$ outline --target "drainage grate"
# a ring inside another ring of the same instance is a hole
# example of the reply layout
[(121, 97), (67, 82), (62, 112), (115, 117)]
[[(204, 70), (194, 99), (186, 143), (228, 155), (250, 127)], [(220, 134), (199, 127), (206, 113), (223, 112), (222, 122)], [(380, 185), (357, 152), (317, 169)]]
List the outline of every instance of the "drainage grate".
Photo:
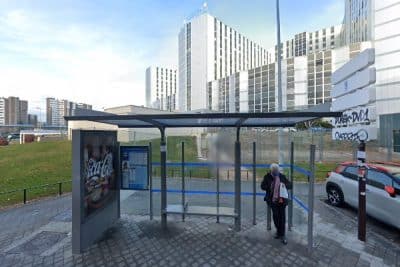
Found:
[(29, 240), (22, 244), (16, 247), (9, 251), (11, 253), (22, 253), (30, 255), (39, 255), (46, 251), (65, 238), (68, 234), (64, 233), (44, 231), (39, 233)]

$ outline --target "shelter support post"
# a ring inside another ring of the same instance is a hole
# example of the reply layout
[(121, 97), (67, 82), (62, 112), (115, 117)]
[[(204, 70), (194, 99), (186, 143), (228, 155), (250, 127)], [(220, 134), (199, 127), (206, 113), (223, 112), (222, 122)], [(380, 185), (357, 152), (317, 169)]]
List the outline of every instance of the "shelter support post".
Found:
[(322, 162), (323, 161), (323, 157), (324, 143), (324, 133), (322, 130), (320, 133), (319, 153), (319, 162)]
[(271, 231), (272, 227), (271, 228), (272, 212), (271, 208), (268, 204), (267, 207), (267, 230), (270, 231)]
[(256, 225), (256, 142), (253, 142), (253, 165), (252, 163), (253, 171), (253, 225)]
[(235, 206), (234, 208), (236, 216), (235, 219), (235, 230), (240, 232), (241, 228), (241, 154), (240, 133), (240, 127), (237, 127), (237, 130), (235, 146)]
[(152, 144), (150, 141), (149, 146), (149, 157), (148, 162), (149, 162), (148, 166), (149, 170), (148, 172), (149, 176), (149, 208), (150, 220), (153, 220), (153, 181), (152, 162)]
[[(220, 201), (220, 156), (219, 145), (217, 145), (216, 154), (216, 159), (217, 163), (216, 170), (216, 199), (217, 211), (219, 215)], [(217, 223), (221, 222), (220, 221), (220, 216), (217, 216)]]
[(311, 252), (313, 248), (313, 232), (314, 210), (314, 191), (315, 169), (315, 145), (311, 145), (310, 148), (310, 171), (309, 184), (308, 205), (309, 210), (308, 213), (308, 233), (307, 231), (308, 239), (308, 251)]
[(289, 190), (289, 200), (288, 219), (288, 230), (290, 231), (292, 230), (293, 222), (293, 203), (294, 181), (293, 177), (294, 165), (294, 142), (291, 142), (290, 145), (290, 168), (289, 179), (293, 189)]
[(184, 223), (185, 219), (185, 184), (185, 165), (184, 148), (184, 143), (183, 141), (181, 147), (182, 149), (181, 153), (182, 161), (181, 165), (182, 183), (182, 209), (183, 207), (182, 220)]
[(160, 128), (161, 137), (160, 148), (160, 152), (161, 174), (161, 224), (163, 229), (167, 229), (167, 215), (166, 211), (167, 205), (167, 191), (166, 170), (166, 147), (165, 132), (165, 128), (161, 127)]

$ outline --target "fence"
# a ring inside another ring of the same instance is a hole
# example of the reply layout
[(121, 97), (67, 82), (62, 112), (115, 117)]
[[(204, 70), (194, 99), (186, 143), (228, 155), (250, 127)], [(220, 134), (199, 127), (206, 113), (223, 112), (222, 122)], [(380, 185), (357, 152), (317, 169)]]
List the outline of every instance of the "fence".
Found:
[(67, 181), (62, 181), (55, 183), (40, 185), (19, 189), (4, 192), (0, 192), (0, 207), (2, 207), (21, 203), (25, 204), (31, 200), (42, 197), (52, 196), (53, 195), (57, 195), (61, 196), (65, 192), (70, 192), (72, 188), (72, 180), (65, 180)]

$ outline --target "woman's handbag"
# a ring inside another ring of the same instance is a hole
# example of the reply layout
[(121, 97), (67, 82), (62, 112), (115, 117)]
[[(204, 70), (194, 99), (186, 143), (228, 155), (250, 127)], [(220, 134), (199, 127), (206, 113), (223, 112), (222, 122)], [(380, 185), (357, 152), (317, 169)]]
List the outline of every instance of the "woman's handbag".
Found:
[(280, 186), (279, 197), (286, 199), (290, 198), (289, 197), (289, 195), (286, 187), (284, 183), (281, 183)]

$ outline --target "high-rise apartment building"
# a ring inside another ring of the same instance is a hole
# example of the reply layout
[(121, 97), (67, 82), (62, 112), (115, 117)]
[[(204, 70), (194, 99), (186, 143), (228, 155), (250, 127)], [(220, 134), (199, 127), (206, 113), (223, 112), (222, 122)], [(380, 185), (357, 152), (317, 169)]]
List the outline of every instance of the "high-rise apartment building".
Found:
[(8, 103), (6, 98), (2, 97), (0, 97), (0, 125), (5, 125), (6, 123), (6, 114), (5, 114), (7, 107)]
[(0, 99), (0, 125), (8, 125), (27, 124), (28, 122), (28, 102), (24, 100), (21, 100), (17, 97), (10, 97), (6, 98), (2, 97)]
[(267, 50), (234, 29), (226, 25), (216, 18), (207, 13), (202, 13), (184, 24), (179, 34), (179, 110), (183, 111), (187, 111), (199, 109), (205, 109), (209, 105), (207, 95), (207, 82), (229, 76), (237, 72), (255, 68), (270, 63), (273, 55), (269, 54)]
[(146, 69), (146, 107), (158, 109), (162, 110), (173, 111), (177, 109), (177, 71), (176, 69), (161, 67), (150, 67)]
[[(213, 106), (211, 97), (213, 94), (210, 89), (208, 82), (225, 78), (226, 81), (229, 76), (239, 72), (269, 65), (277, 61), (277, 48), (276, 46), (267, 50), (256, 43), (250, 40), (234, 29), (224, 24), (216, 18), (206, 13), (203, 13), (193, 18), (183, 26), (179, 35), (179, 109), (183, 111), (208, 108)], [(332, 49), (338, 46), (339, 39), (341, 31), (341, 26), (334, 26), (313, 32), (304, 32), (297, 34), (290, 39), (281, 44), (282, 59), (292, 58)]]
[[(331, 77), (333, 72), (363, 50), (370, 47), (370, 42), (364, 42), (319, 52), (309, 53), (307, 55), (288, 58), (282, 60), (282, 105), (284, 110), (291, 110), (304, 109), (308, 107), (327, 102), (331, 102)], [(208, 109), (223, 112), (273, 112), (277, 110), (276, 100), (278, 96), (277, 65), (275, 62), (263, 66), (246, 71), (238, 72), (225, 78), (213, 81), (208, 83), (208, 90), (210, 99)]]
[(66, 126), (66, 122), (63, 116), (68, 116), (75, 115), (75, 111), (77, 108), (82, 109), (87, 109), (91, 110), (93, 106), (86, 104), (80, 103), (76, 103), (66, 100), (60, 100), (53, 98), (46, 98), (46, 122), (48, 126)]
[[(343, 65), (346, 61), (342, 58), (349, 59), (353, 52), (360, 52), (356, 45), (343, 50), (335, 49), (338, 45), (341, 26), (333, 26), (316, 31), (299, 33), (292, 38), (282, 43), (282, 86), (283, 108), (290, 110), (305, 108), (314, 105), (331, 101), (330, 93), (331, 89), (331, 74), (337, 64), (333, 58), (332, 53)], [(276, 101), (278, 93), (277, 67), (275, 63), (277, 59), (277, 49), (275, 45), (268, 54), (274, 54), (274, 58), (268, 59), (271, 63), (245, 71), (239, 72), (208, 83), (207, 87), (208, 109), (226, 112), (272, 112), (276, 110)]]

